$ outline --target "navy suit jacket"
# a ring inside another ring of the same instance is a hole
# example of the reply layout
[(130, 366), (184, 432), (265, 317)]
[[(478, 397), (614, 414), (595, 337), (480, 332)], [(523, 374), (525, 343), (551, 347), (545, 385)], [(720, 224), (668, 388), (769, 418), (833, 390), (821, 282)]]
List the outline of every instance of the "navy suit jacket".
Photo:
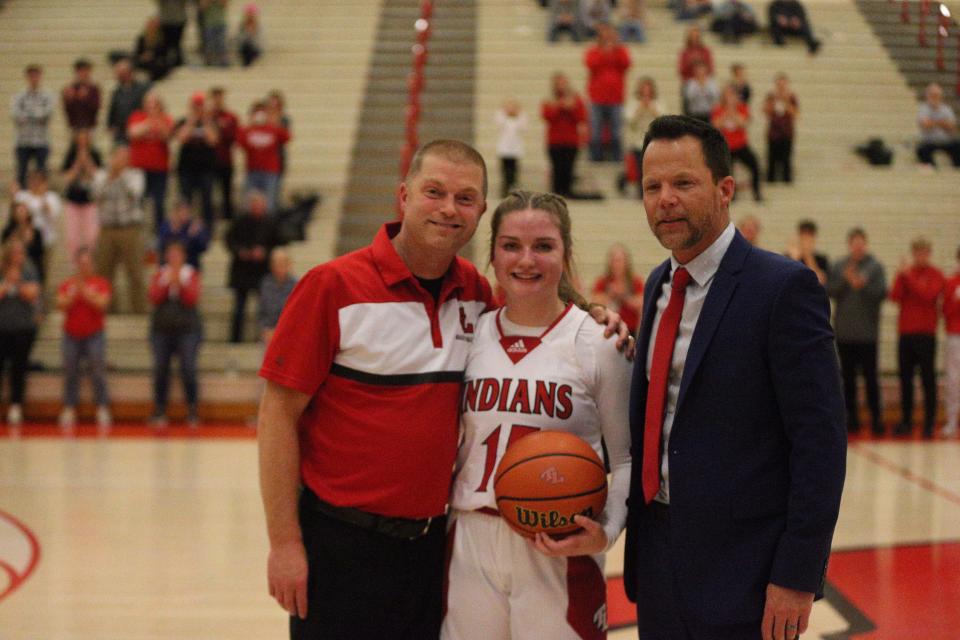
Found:
[[(846, 437), (843, 396), (827, 296), (813, 272), (801, 263), (753, 247), (737, 232), (715, 275), (696, 326), (686, 359), (669, 443), (670, 555), (683, 608), (706, 623), (724, 625), (761, 620), (767, 583), (809, 592), (821, 592), (845, 475)], [(661, 286), (670, 276), (670, 260), (653, 270), (647, 282), (631, 392), (630, 414), (633, 462), (625, 556), (625, 586), (632, 601), (658, 586), (645, 584), (645, 517), (649, 516), (642, 492), (643, 427), (647, 392), (646, 359)]]

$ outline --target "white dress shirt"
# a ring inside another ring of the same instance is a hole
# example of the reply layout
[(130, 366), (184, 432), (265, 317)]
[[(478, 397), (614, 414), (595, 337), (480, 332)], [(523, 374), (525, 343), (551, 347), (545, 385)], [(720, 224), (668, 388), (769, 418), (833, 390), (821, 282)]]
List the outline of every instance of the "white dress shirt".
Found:
[(647, 352), (646, 371), (649, 379), (655, 341), (661, 318), (668, 304), (671, 293), (671, 279), (677, 268), (683, 266), (692, 278), (686, 289), (683, 309), (672, 356), (662, 432), (661, 480), (660, 489), (655, 499), (669, 505), (669, 484), (668, 451), (670, 435), (686, 358), (699, 317), (716, 272), (735, 235), (735, 228), (732, 221), (716, 240), (699, 255), (682, 266), (675, 258), (671, 257), (671, 277), (662, 285)]

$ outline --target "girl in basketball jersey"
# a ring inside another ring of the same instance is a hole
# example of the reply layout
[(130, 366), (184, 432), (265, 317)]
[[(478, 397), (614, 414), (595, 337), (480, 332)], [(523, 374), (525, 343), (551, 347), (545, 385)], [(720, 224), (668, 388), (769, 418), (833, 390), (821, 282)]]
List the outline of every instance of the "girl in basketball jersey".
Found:
[[(606, 637), (605, 580), (603, 574), (603, 553), (611, 547), (624, 526), (630, 474), (628, 400), (631, 366), (587, 313), (574, 303), (583, 301), (571, 286), (571, 220), (564, 200), (553, 194), (514, 191), (499, 205), (492, 218), (491, 259), (497, 281), (505, 293), (505, 306), (482, 316), (476, 325), (466, 368), (461, 419), (462, 438), (451, 500), (453, 514), (448, 543), (451, 552), (442, 637), (449, 640), (590, 639)], [(579, 531), (559, 541), (540, 533), (533, 542), (514, 532), (498, 514), (493, 487), (494, 470), (509, 443), (536, 430), (564, 430), (580, 436), (602, 457), (601, 439), (605, 442), (612, 473), (606, 506), (597, 521), (577, 515)]]

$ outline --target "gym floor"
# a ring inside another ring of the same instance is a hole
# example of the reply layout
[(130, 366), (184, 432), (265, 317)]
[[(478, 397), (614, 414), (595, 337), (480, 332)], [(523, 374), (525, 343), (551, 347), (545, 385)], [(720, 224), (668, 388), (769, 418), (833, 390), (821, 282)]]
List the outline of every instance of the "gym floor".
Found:
[[(265, 577), (266, 540), (258, 489), (255, 440), (251, 428), (205, 425), (195, 432), (174, 425), (161, 435), (141, 426), (116, 426), (108, 437), (97, 436), (92, 427), (81, 427), (75, 437), (63, 437), (55, 426), (32, 425), (15, 436), (0, 426), (0, 629), (4, 640), (66, 639), (77, 640), (153, 640), (193, 638), (286, 638), (286, 616), (267, 595)], [(956, 639), (960, 618), (960, 441), (870, 440), (851, 441), (845, 494), (828, 575), (827, 597), (816, 604), (807, 638), (896, 639)], [(619, 576), (623, 560), (620, 543), (608, 557), (610, 639), (635, 638), (633, 609), (623, 597)]]

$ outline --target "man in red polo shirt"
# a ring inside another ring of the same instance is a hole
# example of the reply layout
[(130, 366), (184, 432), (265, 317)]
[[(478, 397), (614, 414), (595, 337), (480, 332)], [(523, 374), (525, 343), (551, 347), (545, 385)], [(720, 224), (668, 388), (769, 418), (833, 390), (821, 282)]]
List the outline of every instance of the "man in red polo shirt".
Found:
[(895, 429), (895, 435), (907, 435), (913, 431), (913, 378), (915, 368), (920, 369), (924, 398), (924, 419), (923, 434), (925, 438), (932, 438), (937, 406), (934, 361), (936, 349), (936, 335), (938, 319), (938, 305), (944, 290), (945, 278), (941, 271), (930, 264), (931, 244), (925, 237), (917, 237), (911, 244), (912, 261), (904, 258), (889, 297), (900, 305), (898, 325), (899, 336), (898, 353), (902, 411), (900, 424)]
[(482, 157), (468, 145), (454, 141), (434, 141), (418, 152), (400, 189), (402, 223), (385, 224), (370, 246), (311, 269), (299, 282), (284, 308), (260, 372), (267, 382), (259, 417), (260, 470), (270, 545), (268, 576), (271, 593), (291, 615), (292, 638), (438, 638), (444, 560), (445, 512), (458, 437), (458, 402), (466, 355), (479, 315), (492, 304), (490, 287), (473, 265), (456, 254), (471, 238), (486, 207), (486, 170)]

